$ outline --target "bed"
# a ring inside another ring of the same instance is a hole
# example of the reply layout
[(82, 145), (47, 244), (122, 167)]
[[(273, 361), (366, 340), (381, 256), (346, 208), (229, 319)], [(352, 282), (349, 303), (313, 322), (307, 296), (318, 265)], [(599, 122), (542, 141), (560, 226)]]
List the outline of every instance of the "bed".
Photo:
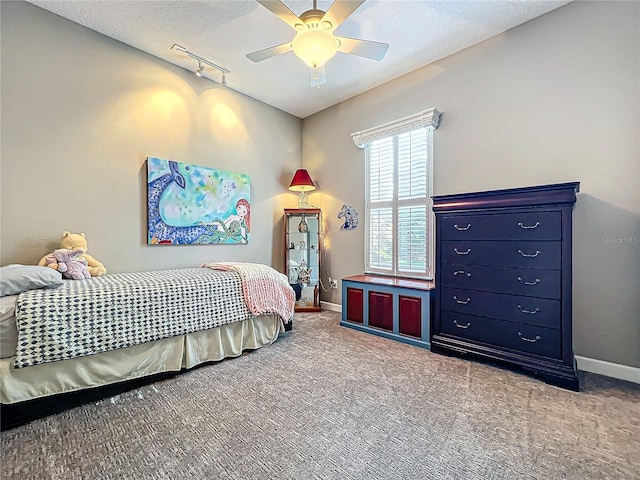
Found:
[(292, 321), (295, 296), (285, 276), (262, 264), (210, 263), (196, 268), (108, 275), (79, 281), (60, 279), (43, 270), (37, 271), (50, 277), (51, 283), (31, 284), (17, 295), (3, 287), (10, 274), (2, 274), (3, 291), (0, 300), (0, 401), (3, 408), (3, 426), (11, 425), (6, 422), (7, 407), (28, 404), (33, 401), (147, 378), (241, 355), (243, 351), (256, 349), (272, 344)]

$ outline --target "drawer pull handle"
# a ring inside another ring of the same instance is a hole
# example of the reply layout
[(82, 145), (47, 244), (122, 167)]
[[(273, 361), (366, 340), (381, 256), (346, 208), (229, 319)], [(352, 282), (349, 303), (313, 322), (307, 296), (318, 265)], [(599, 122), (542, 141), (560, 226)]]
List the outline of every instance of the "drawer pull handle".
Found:
[(541, 223), (537, 222), (534, 225), (530, 226), (525, 226), (522, 222), (518, 222), (518, 226), (519, 226), (523, 229), (534, 229), (541, 225), (539, 224)]
[(542, 253), (538, 250), (536, 250), (534, 254), (525, 254), (522, 250), (518, 250), (518, 253), (523, 257), (534, 258), (541, 254)]
[(538, 278), (533, 282), (528, 282), (521, 277), (517, 277), (518, 281), (525, 285), (535, 285), (541, 282), (542, 281)]
[(469, 328), (471, 325), (470, 321), (469, 323), (468, 321), (466, 325), (464, 325), (458, 324), (456, 319), (455, 321), (454, 319), (454, 323), (458, 328), (465, 329)]
[(462, 270), (458, 270), (453, 273), (454, 276), (456, 276), (460, 274), (463, 274), (467, 276), (467, 277), (471, 277), (471, 273), (466, 272)]
[(532, 343), (534, 343), (541, 339), (541, 337), (537, 335), (536, 334), (535, 338), (530, 338), (524, 337), (522, 333), (520, 332), (518, 332), (518, 336), (519, 336), (521, 340)]
[(527, 310), (522, 308), (521, 305), (517, 305), (518, 310), (523, 313), (528, 314), (535, 314), (541, 311), (540, 310), (537, 306), (535, 309), (536, 310)]
[(454, 228), (459, 231), (465, 231), (470, 229), (471, 225), (472, 224), (469, 224), (465, 227), (460, 227), (456, 224), (454, 224)]
[(465, 305), (469, 303), (470, 302), (470, 298), (467, 298), (466, 301), (460, 300), (454, 294), (453, 299), (459, 304), (465, 304)]
[(468, 255), (471, 251), (471, 249), (469, 248), (464, 252), (458, 251), (457, 248), (454, 248), (454, 252), (458, 255)]

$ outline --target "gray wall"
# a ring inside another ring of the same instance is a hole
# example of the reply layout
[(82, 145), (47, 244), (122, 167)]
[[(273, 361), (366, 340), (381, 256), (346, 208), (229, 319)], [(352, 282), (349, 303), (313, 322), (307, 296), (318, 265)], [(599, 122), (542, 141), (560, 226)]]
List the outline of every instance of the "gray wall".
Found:
[[(574, 342), (575, 354), (634, 367), (640, 366), (640, 134), (640, 2), (574, 2), (489, 40), (321, 112), (303, 120), (303, 163), (320, 187), (310, 195), (310, 202), (324, 208), (330, 274), (336, 278), (363, 272), (363, 229), (341, 232), (336, 214), (343, 202), (356, 206), (364, 214), (364, 152), (354, 146), (349, 134), (433, 107), (443, 112), (440, 126), (434, 133), (434, 191), (436, 195), (574, 181), (582, 182), (574, 215), (573, 295)], [(325, 301), (341, 303), (340, 289), (322, 295)]]
[[(55, 246), (64, 230), (87, 233), (89, 252), (113, 273), (200, 265), (203, 261), (228, 259), (265, 263), (279, 268), (283, 265), (282, 208), (296, 204), (295, 195), (287, 191), (288, 181), (301, 163), (301, 120), (295, 117), (205, 79), (24, 2), (1, 2), (2, 51), (1, 116), (2, 126), (1, 159), (1, 214), (0, 263), (35, 263)], [(145, 157), (152, 156), (250, 174), (252, 183), (251, 239), (249, 245), (199, 246), (146, 246), (146, 176)]]

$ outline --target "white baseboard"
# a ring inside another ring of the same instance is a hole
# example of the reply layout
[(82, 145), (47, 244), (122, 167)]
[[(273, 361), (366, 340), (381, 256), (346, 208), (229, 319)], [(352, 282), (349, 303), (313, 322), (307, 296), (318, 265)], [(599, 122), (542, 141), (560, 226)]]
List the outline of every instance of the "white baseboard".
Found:
[(342, 312), (342, 308), (340, 304), (336, 304), (328, 302), (322, 301), (320, 302), (322, 309), (340, 313)]
[[(575, 355), (578, 370), (594, 373), (631, 382), (640, 384), (640, 368), (618, 364)], [(321, 307), (325, 310), (342, 313), (342, 305), (321, 301)]]
[(632, 382), (640, 384), (640, 368), (617, 364), (604, 361), (575, 355), (578, 369), (585, 371)]

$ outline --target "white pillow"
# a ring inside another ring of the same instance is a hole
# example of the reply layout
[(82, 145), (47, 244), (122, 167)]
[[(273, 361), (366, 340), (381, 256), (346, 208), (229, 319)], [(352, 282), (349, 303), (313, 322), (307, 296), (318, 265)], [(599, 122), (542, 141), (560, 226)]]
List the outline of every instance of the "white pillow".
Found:
[(51, 268), (42, 266), (29, 266), (13, 264), (8, 266), (0, 267), (0, 296), (16, 295), (27, 290), (58, 286), (62, 284), (63, 282), (61, 273)]

